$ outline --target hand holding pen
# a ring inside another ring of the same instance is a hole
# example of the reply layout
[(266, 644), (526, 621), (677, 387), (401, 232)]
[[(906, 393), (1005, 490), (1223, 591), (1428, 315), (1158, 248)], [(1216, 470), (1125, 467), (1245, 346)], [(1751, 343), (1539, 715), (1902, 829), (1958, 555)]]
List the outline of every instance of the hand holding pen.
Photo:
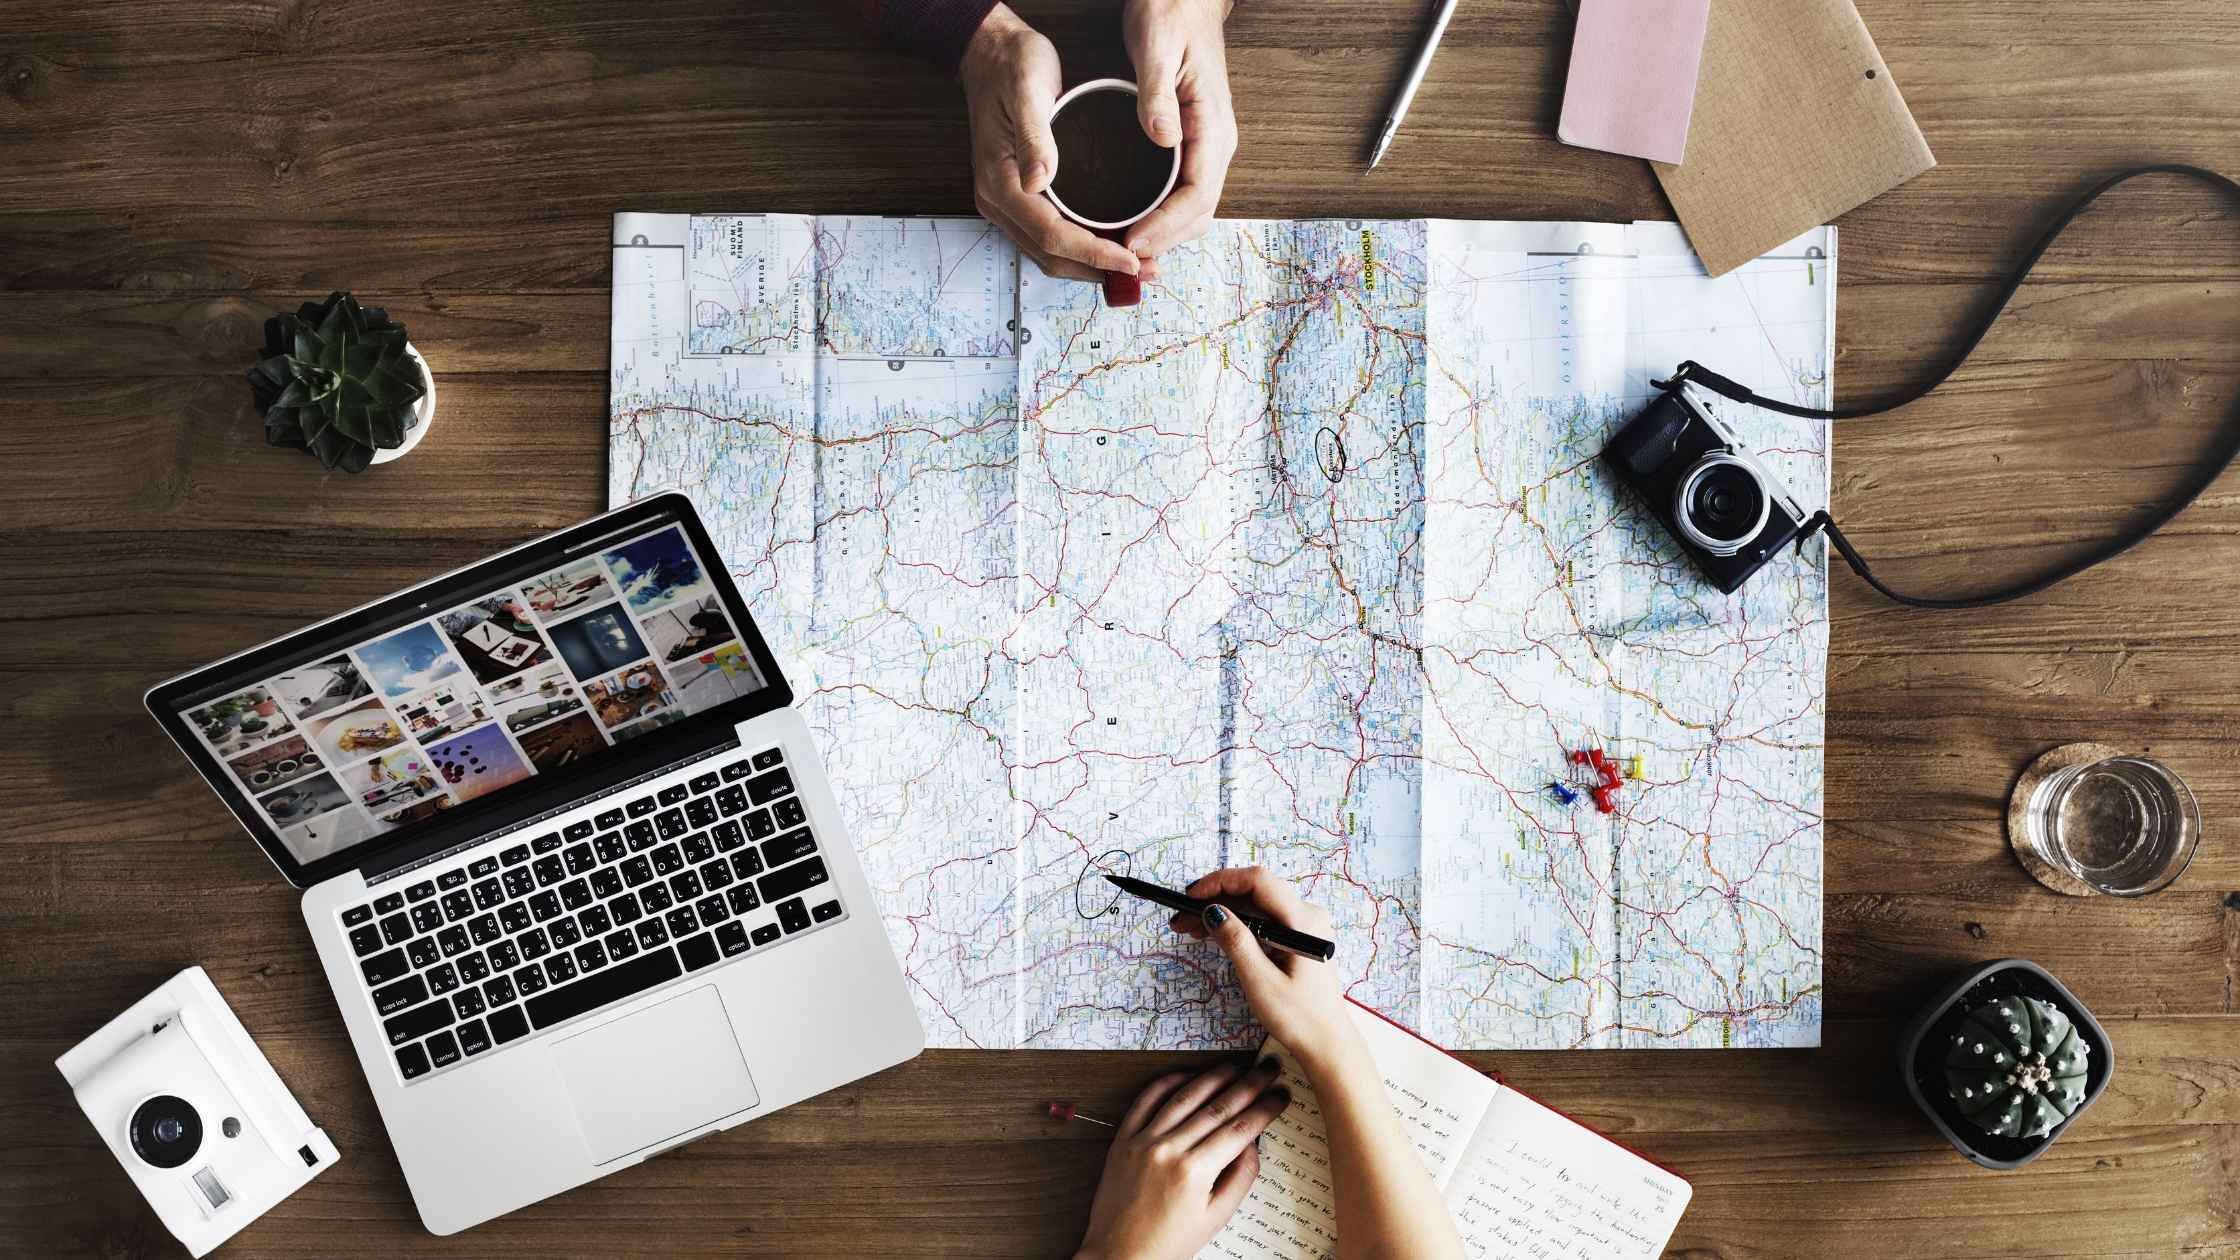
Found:
[(1359, 1044), (1341, 992), (1345, 979), (1342, 964), (1264, 948), (1241, 915), (1253, 914), (1326, 944), (1332, 936), (1332, 921), (1326, 910), (1305, 902), (1287, 879), (1258, 867), (1220, 869), (1199, 879), (1183, 890), (1187, 896), (1211, 903), (1202, 913), (1177, 912), (1169, 922), (1176, 932), (1193, 938), (1213, 941), (1228, 957), (1253, 1012), (1270, 1033), (1306, 1065), (1327, 1064)]

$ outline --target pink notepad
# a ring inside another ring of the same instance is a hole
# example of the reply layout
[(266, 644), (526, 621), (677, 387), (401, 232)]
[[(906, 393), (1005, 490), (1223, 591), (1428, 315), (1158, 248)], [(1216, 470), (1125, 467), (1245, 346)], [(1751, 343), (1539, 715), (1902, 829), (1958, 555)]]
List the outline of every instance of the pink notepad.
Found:
[(1558, 134), (1566, 144), (1674, 164), (1683, 162), (1711, 0), (1581, 0)]

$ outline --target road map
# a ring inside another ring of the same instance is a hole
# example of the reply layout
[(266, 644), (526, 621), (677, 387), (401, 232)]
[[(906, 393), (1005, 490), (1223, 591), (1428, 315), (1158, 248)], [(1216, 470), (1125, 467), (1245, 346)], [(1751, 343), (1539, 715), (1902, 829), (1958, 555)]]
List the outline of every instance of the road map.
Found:
[[(1169, 254), (1138, 308), (1106, 310), (1094, 286), (1050, 280), (979, 219), (618, 214), (614, 234), (609, 499), (690, 492), (800, 697), (935, 1046), (1240, 1049), (1262, 1037), (1213, 948), (1173, 936), (1154, 907), (1114, 903), (1101, 868), (1177, 887), (1220, 865), (1268, 865), (1333, 912), (1349, 994), (1454, 1048), (1814, 1046), (1822, 1022), (1822, 820), (1828, 568), (1819, 542), (1771, 562), (1733, 598), (1698, 580), (1665, 531), (1594, 459), (1607, 437), (1682, 359), (1695, 358), (1776, 398), (1828, 405), (1837, 238), (1822, 228), (1724, 277), (1708, 279), (1676, 226), (1399, 220), (1231, 221)], [(1718, 410), (1810, 511), (1827, 501), (1826, 426), (1727, 406)], [(1628, 770), (1612, 816), (1554, 790), (1585, 782), (1566, 754), (1593, 746)]]

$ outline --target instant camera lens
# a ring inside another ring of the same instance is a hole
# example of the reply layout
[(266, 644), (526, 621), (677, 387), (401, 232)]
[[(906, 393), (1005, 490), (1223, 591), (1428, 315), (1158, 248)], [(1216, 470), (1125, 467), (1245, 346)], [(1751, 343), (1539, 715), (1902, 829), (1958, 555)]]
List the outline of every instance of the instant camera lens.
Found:
[(1682, 480), (1675, 502), (1675, 521), (1686, 539), (1710, 554), (1722, 556), (1735, 554), (1764, 528), (1770, 514), (1770, 501), (1758, 471), (1744, 459), (1721, 452), (1705, 457)]
[(157, 1168), (175, 1168), (189, 1161), (199, 1149), (203, 1133), (201, 1118), (191, 1104), (176, 1096), (158, 1094), (141, 1103), (130, 1118), (129, 1135), (134, 1152), (146, 1163)]

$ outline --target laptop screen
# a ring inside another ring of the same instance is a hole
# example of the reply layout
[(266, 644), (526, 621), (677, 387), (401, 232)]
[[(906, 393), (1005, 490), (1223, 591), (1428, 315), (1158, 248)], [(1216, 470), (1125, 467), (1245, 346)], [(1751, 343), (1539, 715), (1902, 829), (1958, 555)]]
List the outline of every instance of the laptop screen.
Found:
[(652, 734), (771, 690), (776, 671), (686, 505), (684, 513), (638, 513), (617, 532), (568, 546), (570, 530), (158, 688), (149, 705), (269, 850), (275, 842), (300, 870), (332, 871), (339, 855), (455, 816), (465, 807), (518, 795), (540, 775), (590, 772)]

